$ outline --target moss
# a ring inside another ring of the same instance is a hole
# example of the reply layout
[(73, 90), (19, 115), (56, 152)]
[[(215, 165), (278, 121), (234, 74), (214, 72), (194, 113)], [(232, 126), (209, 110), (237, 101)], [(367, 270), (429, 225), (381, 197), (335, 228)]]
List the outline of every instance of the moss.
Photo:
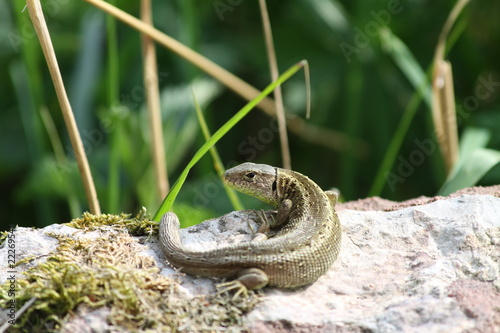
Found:
[[(139, 255), (144, 248), (123, 229), (108, 228), (102, 225), (122, 225), (122, 221), (129, 219), (127, 215), (104, 215), (101, 220), (87, 213), (81, 219), (71, 222), (102, 233), (102, 237), (95, 239), (75, 238), (71, 236), (51, 235), (59, 240), (59, 246), (56, 252), (48, 258), (46, 262), (30, 269), (25, 272), (25, 278), (18, 280), (18, 286), (15, 298), (17, 309), (34, 297), (36, 301), (18, 318), (16, 326), (11, 327), (10, 332), (47, 332), (56, 331), (72, 320), (81, 309), (95, 309), (106, 307), (110, 309), (106, 322), (116, 329), (132, 332), (150, 330), (166, 332), (177, 331), (211, 331), (229, 327), (236, 331), (242, 330), (242, 315), (252, 309), (260, 298), (251, 291), (248, 297), (242, 297), (234, 301), (227, 294), (204, 297), (200, 296), (189, 299), (179, 288), (178, 282), (174, 279), (161, 275), (155, 261), (150, 257)], [(9, 286), (5, 285), (0, 288), (0, 306), (5, 307), (11, 299), (6, 297)], [(143, 221), (137, 224), (144, 227)]]
[(118, 215), (108, 214), (94, 215), (87, 212), (80, 218), (74, 219), (65, 225), (75, 228), (87, 230), (96, 230), (103, 226), (123, 227), (127, 229), (131, 235), (136, 236), (154, 235), (158, 233), (158, 223), (150, 220), (150, 216), (144, 207), (143, 207), (136, 217), (131, 218), (131, 214), (123, 214)]
[(38, 258), (36, 255), (29, 255), (19, 260), (15, 263), (15, 267), (17, 267), (30, 262)]
[(9, 233), (9, 231), (1, 231), (0, 234), (0, 246), (3, 245), (3, 244)]

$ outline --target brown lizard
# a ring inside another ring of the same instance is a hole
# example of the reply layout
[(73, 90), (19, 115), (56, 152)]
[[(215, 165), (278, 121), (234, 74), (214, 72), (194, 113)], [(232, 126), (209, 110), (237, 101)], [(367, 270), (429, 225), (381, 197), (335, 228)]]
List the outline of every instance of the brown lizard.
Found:
[(272, 229), (280, 228), (276, 235), (271, 238), (260, 240), (256, 239), (246, 242), (224, 246), (216, 249), (203, 251), (190, 251), (182, 245), (179, 234), (179, 221), (175, 213), (165, 213), (160, 223), (160, 243), (169, 262), (189, 274), (212, 277), (235, 277), (236, 280), (220, 285), (229, 289), (243, 288), (243, 291), (262, 288), (266, 285), (287, 288), (294, 288), (312, 283), (325, 273), (336, 259), (340, 248), (341, 228), (339, 220), (334, 209), (338, 195), (332, 191), (322, 191), (320, 187), (307, 177), (297, 172), (261, 164), (245, 163), (224, 172), (224, 181), (231, 187), (241, 192), (252, 196), (277, 207), (276, 220), (269, 222)]

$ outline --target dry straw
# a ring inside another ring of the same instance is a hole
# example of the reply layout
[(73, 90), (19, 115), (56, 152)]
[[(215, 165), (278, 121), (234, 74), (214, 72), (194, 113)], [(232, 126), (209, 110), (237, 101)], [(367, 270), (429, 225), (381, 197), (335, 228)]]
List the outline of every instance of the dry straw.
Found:
[(97, 215), (100, 214), (100, 208), (92, 176), (81, 138), (79, 134), (73, 112), (66, 93), (54, 50), (39, 0), (27, 0), (26, 2), (30, 17), (32, 21), (43, 51), (56, 92), (57, 96), (69, 135), (82, 180), (89, 207), (90, 212)]
[(432, 111), (434, 124), (437, 138), (446, 168), (447, 174), (451, 171), (458, 159), (458, 136), (456, 115), (454, 91), (453, 78), (451, 64), (444, 60), (444, 56), (447, 38), (455, 21), (465, 6), (471, 0), (461, 0), (457, 2), (444, 25), (439, 37), (434, 57), (434, 66), (432, 82)]

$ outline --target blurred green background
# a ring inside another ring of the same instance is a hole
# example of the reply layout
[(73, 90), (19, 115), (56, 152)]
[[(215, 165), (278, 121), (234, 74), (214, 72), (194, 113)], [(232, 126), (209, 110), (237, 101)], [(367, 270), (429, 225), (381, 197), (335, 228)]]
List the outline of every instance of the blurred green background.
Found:
[[(408, 104), (417, 91), (409, 76), (413, 69), (397, 60), (403, 54), (393, 48), (393, 36), (402, 41), (424, 72), (431, 64), (439, 33), (455, 1), (370, 1), (290, 0), (268, 2), (280, 72), (303, 58), (309, 61), (311, 71), (312, 115), (308, 122), (327, 132), (340, 133), (357, 145), (335, 142), (342, 149), (332, 149), (332, 143), (320, 132), (289, 133), (293, 169), (307, 175), (324, 188), (339, 187), (345, 200), (364, 198), (370, 193), (394, 200), (403, 200), (422, 195), (435, 195), (447, 177), (437, 147), (418, 156), (425, 156), (396, 182), (385, 182), (382, 191), (370, 192), (382, 160)], [(162, 198), (156, 196), (149, 144), (149, 132), (145, 110), (140, 37), (136, 31), (118, 21), (116, 36), (118, 55), (109, 58), (107, 52), (106, 14), (82, 1), (47, 0), (42, 2), (63, 77), (85, 146), (98, 192), (102, 211), (106, 213), (137, 213), (142, 205), (154, 214)], [(0, 166), (2, 230), (14, 225), (37, 226), (66, 222), (88, 209), (48, 69), (23, 1), (0, 1), (0, 8), (0, 110)], [(270, 79), (258, 1), (228, 1), (167, 0), (153, 2), (155, 26), (262, 90)], [(486, 147), (498, 150), (500, 146), (500, 1), (478, 0), (470, 3), (460, 16), (450, 37), (448, 58), (452, 63), (460, 134), (468, 127), (483, 128), (491, 133)], [(213, 132), (246, 103), (242, 99), (168, 50), (157, 47), (158, 62), (169, 179), (172, 183), (203, 140), (195, 115), (191, 91), (193, 87)], [(245, 161), (281, 165), (278, 134), (273, 130), (275, 122), (256, 109), (221, 140), (217, 147), (224, 163), (228, 165)], [(232, 209), (207, 155), (191, 173), (176, 202), (176, 210), (191, 223), (222, 214)], [(436, 145), (429, 105), (422, 101), (416, 111), (390, 172), (401, 177), (399, 169), (417, 151), (423, 151), (415, 141)], [(305, 87), (303, 75), (296, 75), (283, 86), (285, 104), (289, 111), (305, 118)], [(109, 196), (109, 174), (112, 167), (118, 172), (118, 205), (112, 205)], [(480, 185), (500, 184), (500, 173), (497, 165), (481, 179)], [(121, 0), (116, 5), (134, 16), (139, 16), (139, 2)], [(118, 91), (110, 92), (109, 83), (110, 62), (118, 68)], [(62, 156), (68, 164), (56, 159), (50, 135), (62, 142)], [(53, 120), (56, 129), (48, 129), (42, 120), (42, 114)], [(241, 197), (249, 208), (259, 207), (258, 203)], [(110, 155), (117, 156), (118, 165), (110, 166)]]

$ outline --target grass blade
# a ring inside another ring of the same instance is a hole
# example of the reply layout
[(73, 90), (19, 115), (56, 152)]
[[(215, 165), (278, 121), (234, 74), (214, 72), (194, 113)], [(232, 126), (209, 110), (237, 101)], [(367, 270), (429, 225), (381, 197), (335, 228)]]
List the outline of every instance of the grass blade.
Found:
[(176, 197), (190, 170), (209, 150), (213, 145), (217, 142), (236, 124), (246, 115), (262, 100), (273, 91), (275, 87), (283, 83), (293, 75), (307, 63), (305, 59), (289, 69), (284, 73), (275, 81), (268, 86), (255, 98), (249, 102), (231, 118), (218, 130), (205, 143), (195, 154), (172, 187), (170, 191), (155, 214), (153, 220), (158, 221), (163, 214), (169, 211)]
[(417, 91), (422, 95), (430, 109), (432, 105), (430, 81), (428, 80), (425, 72), (406, 45), (396, 36), (392, 32), (388, 27), (382, 27), (380, 34), (381, 42), (384, 47), (390, 50), (391, 55), (398, 67), (404, 74)]
[(415, 88), (418, 91), (413, 95), (404, 112), (393, 137), (387, 149), (369, 192), (368, 196), (375, 196), (380, 195), (386, 182), (386, 175), (391, 169), (396, 159), (402, 145), (403, 141), (417, 111), (422, 99), (424, 99), (428, 106), (431, 107), (431, 89), (429, 81), (425, 73), (407, 47), (400, 39), (391, 32), (388, 28), (383, 27), (380, 34), (382, 44), (385, 48), (391, 51), (391, 54), (398, 66)]
[[(46, 107), (42, 107), (40, 110), (40, 115), (42, 120), (44, 124), (50, 140), (54, 153), (54, 157), (57, 163), (64, 164), (68, 163), (67, 159), (64, 153), (64, 150), (62, 142), (57, 132), (56, 126), (50, 113)], [(67, 200), (70, 212), (72, 217), (75, 218), (81, 214), (82, 210), (81, 206), (78, 200), (78, 196), (76, 194), (75, 189), (71, 184), (71, 180), (66, 179), (66, 183), (70, 184), (67, 188)]]
[[(211, 135), (204, 117), (200, 106), (193, 90), (193, 98), (196, 112), (199, 122), (201, 128), (204, 136), (207, 141), (209, 140)], [(243, 206), (236, 193), (236, 191), (231, 188), (224, 183), (223, 184), (224, 188), (228, 197), (232, 204), (234, 210), (242, 210)], [(214, 146), (210, 148), (210, 153), (212, 157), (214, 164), (215, 169), (220, 178), (222, 179), (225, 170), (217, 150)]]

